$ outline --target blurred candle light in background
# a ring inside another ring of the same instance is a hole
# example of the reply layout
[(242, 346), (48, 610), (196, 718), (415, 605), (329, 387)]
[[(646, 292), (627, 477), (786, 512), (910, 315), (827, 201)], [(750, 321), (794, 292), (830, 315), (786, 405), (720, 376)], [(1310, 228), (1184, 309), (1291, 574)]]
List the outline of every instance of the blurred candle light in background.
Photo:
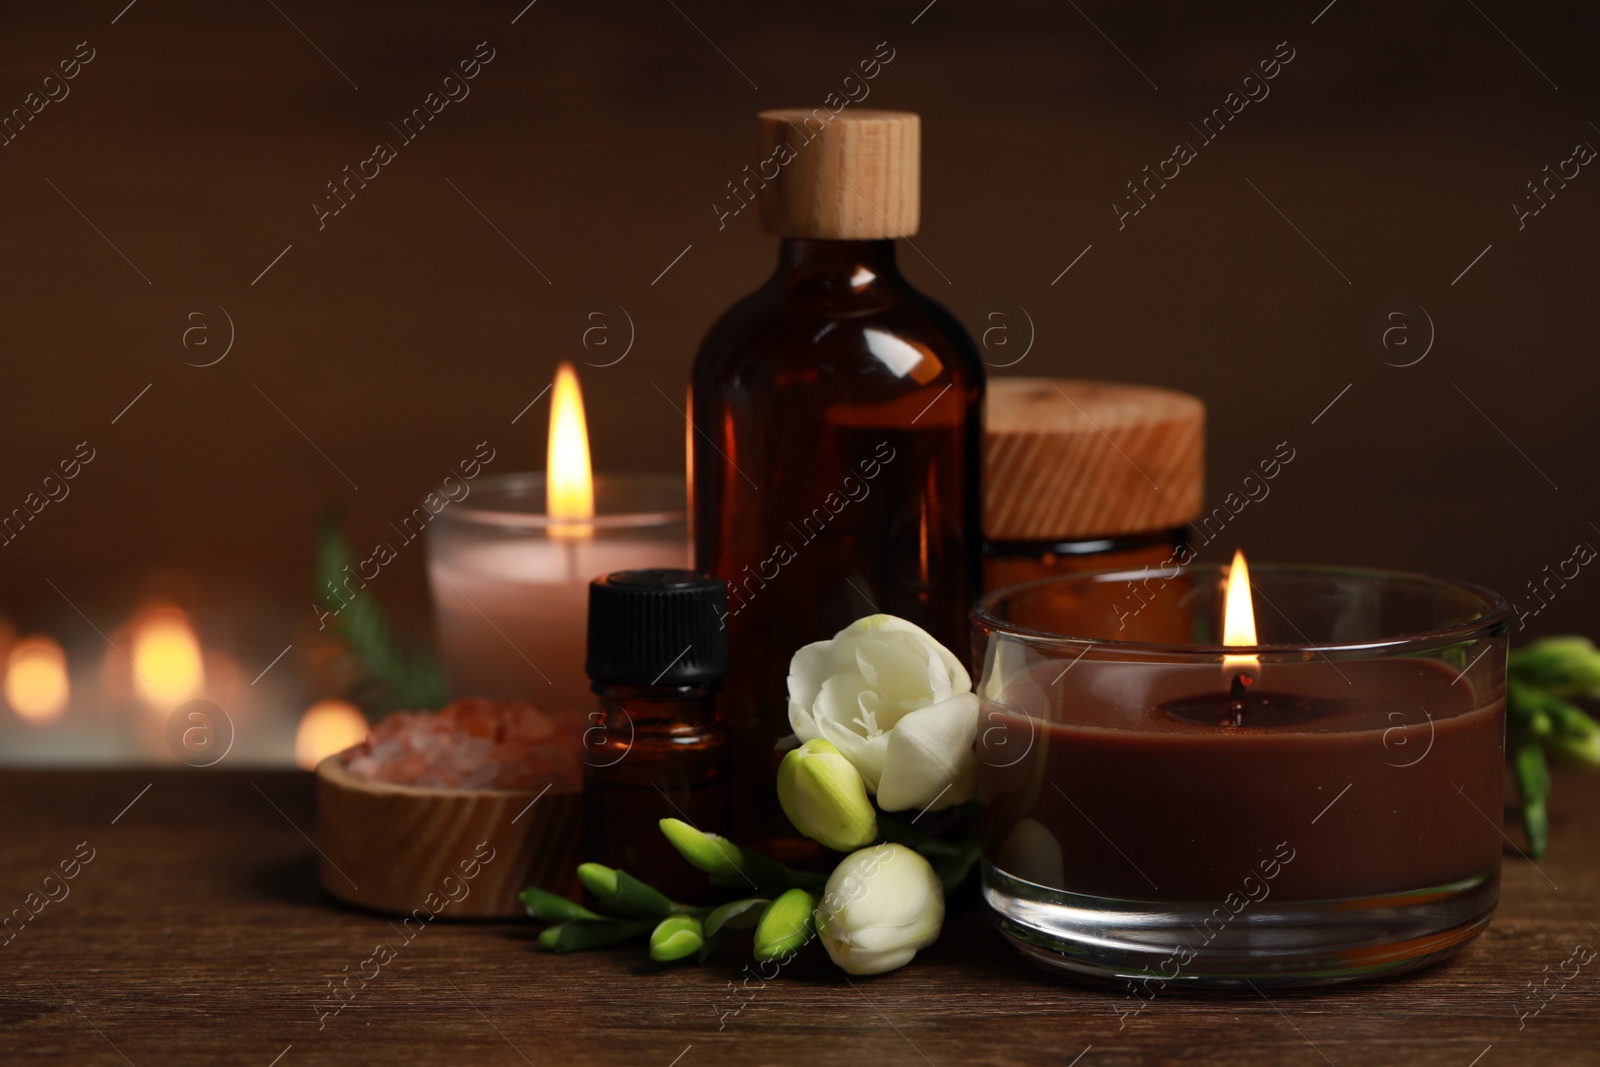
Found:
[(323, 700), (312, 705), (302, 717), (295, 737), (295, 759), (298, 766), (311, 771), (323, 759), (362, 741), (367, 737), (369, 726), (363, 715), (354, 705), (342, 700)]
[(47, 723), (59, 717), (67, 704), (70, 693), (65, 657), (60, 646), (49, 637), (30, 637), (16, 644), (7, 656), (4, 689), (7, 702), (22, 719), (37, 724)]
[(140, 697), (156, 711), (166, 713), (184, 701), (199, 694), (204, 682), (204, 666), (199, 642), (186, 613), (169, 605), (156, 605), (144, 609), (133, 624), (133, 683)]

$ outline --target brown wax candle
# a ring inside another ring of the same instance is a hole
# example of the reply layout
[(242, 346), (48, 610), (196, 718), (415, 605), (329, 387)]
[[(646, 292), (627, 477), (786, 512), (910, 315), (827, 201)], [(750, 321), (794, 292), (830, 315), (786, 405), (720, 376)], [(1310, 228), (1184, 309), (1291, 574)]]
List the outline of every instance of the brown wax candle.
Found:
[[(1256, 688), (1272, 690), (1244, 726), (1231, 725), (1227, 679), (1219, 666), (1079, 663), (1052, 723), (992, 709), (982, 725), (1003, 731), (986, 739), (989, 752), (1028, 753), (1007, 767), (980, 760), (986, 855), (997, 867), (1053, 889), (1100, 897), (1211, 902), (1242, 891), (1245, 877), (1261, 878), (1261, 861), (1292, 853), (1269, 884), (1275, 902), (1360, 897), (1442, 886), (1495, 869), (1500, 849), (1502, 699), (1484, 702), (1435, 660), (1396, 658), (1333, 664), (1319, 659), (1267, 665)], [(1042, 670), (1034, 681), (1046, 693), (1051, 679)], [(1213, 721), (1199, 721), (1203, 707), (1218, 712)]]
[(1332, 567), (1267, 566), (1249, 573), (1239, 555), (1232, 565), (1074, 575), (1010, 588), (982, 598), (973, 612), (976, 646), (984, 651), (976, 775), (984, 829), (984, 893), (999, 928), (1024, 954), (1072, 973), (1136, 979), (1141, 998), (1175, 982), (1207, 986), (1320, 984), (1395, 972), (1440, 960), (1486, 927), (1498, 894), (1508, 604), (1487, 589), (1423, 576)]

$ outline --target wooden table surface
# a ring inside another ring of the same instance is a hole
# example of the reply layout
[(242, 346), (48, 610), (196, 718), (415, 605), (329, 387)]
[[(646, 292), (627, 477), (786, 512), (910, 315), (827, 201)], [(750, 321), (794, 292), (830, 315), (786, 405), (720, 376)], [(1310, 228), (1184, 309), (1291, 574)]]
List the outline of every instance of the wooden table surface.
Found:
[[(741, 1013), (731, 990), (747, 960), (728, 949), (705, 965), (654, 971), (636, 948), (558, 957), (535, 950), (532, 924), (432, 924), (403, 944), (388, 921), (335, 905), (315, 885), (312, 778), (304, 773), (137, 770), (109, 772), (9, 771), (0, 776), (0, 910), (18, 909), (60, 863), (89, 855), (61, 899), (47, 904), (0, 950), (0, 1064), (235, 1064), (284, 1067), (357, 1063), (524, 1064), (613, 1063), (689, 1067), (718, 1062), (876, 1065), (1044, 1062), (1098, 1065), (1146, 1063), (1498, 1065), (1600, 1062), (1600, 961), (1584, 967), (1525, 1021), (1528, 985), (1555, 975), (1579, 943), (1600, 946), (1600, 779), (1564, 774), (1555, 785), (1551, 852), (1537, 866), (1508, 851), (1500, 910), (1488, 932), (1446, 965), (1399, 980), (1310, 993), (1163, 995), (1119, 1030), (1123, 994), (1073, 984), (1023, 964), (973, 905), (951, 918), (942, 940), (903, 971), (851, 980), (812, 950), (770, 982), (752, 978)], [(318, 1020), (330, 981), (364, 968), (378, 942), (398, 944), (398, 953), (340, 1013)]]

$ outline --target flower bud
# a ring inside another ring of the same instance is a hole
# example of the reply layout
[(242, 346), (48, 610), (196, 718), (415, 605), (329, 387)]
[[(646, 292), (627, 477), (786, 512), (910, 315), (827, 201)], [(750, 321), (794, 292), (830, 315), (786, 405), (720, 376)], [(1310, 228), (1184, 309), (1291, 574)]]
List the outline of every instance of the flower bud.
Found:
[(867, 795), (862, 775), (837, 747), (825, 740), (813, 739), (786, 754), (781, 763), (777, 777), (777, 790), (781, 806), (791, 822), (801, 833), (832, 849), (847, 852), (871, 843), (877, 836), (876, 812)]
[(909, 962), (917, 951), (933, 943), (939, 935), (945, 910), (941, 882), (926, 858), (899, 844), (885, 844), (857, 851), (843, 860), (831, 875), (816, 914), (819, 935), (832, 961), (850, 974), (875, 974), (895, 969)]
[(647, 920), (616, 920), (603, 919), (578, 919), (551, 926), (542, 931), (537, 940), (542, 949), (563, 953), (611, 946), (647, 934), (655, 924)]
[(748, 888), (752, 885), (760, 887), (776, 884), (784, 880), (787, 872), (781, 865), (760, 854), (745, 850), (720, 835), (704, 832), (679, 819), (665, 817), (658, 824), (665, 837), (690, 864), (710, 875), (712, 883), (720, 887)]
[(521, 892), (518, 898), (532, 918), (543, 922), (558, 923), (581, 919), (595, 920), (603, 917), (562, 896), (534, 887), (528, 887)]
[(1558, 735), (1544, 739), (1547, 745), (1561, 757), (1575, 764), (1591, 768), (1600, 767), (1600, 733), (1592, 733), (1581, 737)]
[(666, 818), (659, 821), (661, 831), (686, 860), (699, 869), (711, 874), (735, 874), (738, 870), (739, 848), (719, 835), (706, 833), (679, 819)]
[(1600, 653), (1589, 639), (1581, 636), (1556, 636), (1542, 638), (1510, 654), (1511, 673), (1560, 697), (1600, 697)]
[(771, 903), (762, 914), (754, 935), (754, 958), (763, 962), (775, 959), (798, 949), (814, 936), (814, 912), (818, 897), (801, 888), (794, 888), (784, 893)]
[(699, 920), (691, 916), (677, 915), (662, 920), (654, 929), (650, 937), (650, 957), (657, 962), (673, 962), (699, 951), (704, 942), (703, 930)]
[(1548, 747), (1570, 762), (1590, 768), (1600, 766), (1600, 726), (1582, 710), (1564, 701), (1552, 700), (1545, 705), (1553, 726), (1541, 738)]
[(665, 917), (681, 909), (662, 893), (624, 871), (591, 862), (580, 864), (577, 870), (580, 881), (600, 902), (602, 906), (632, 917), (657, 919)]
[(589, 892), (603, 904), (608, 904), (615, 899), (617, 892), (617, 879), (618, 871), (597, 863), (587, 862), (579, 865), (576, 871), (580, 881)]

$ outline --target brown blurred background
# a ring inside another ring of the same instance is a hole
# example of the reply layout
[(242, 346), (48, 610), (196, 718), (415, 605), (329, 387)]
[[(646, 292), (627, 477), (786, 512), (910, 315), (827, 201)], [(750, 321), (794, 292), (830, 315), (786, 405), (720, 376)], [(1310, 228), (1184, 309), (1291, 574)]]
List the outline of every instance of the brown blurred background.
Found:
[[(510, 424), (573, 352), (571, 323), (597, 299), (625, 307), (638, 336), (625, 361), (582, 371), (597, 470), (679, 468), (685, 434), (677, 403), (697, 344), (713, 317), (769, 273), (776, 249), (749, 211), (717, 224), (728, 181), (757, 160), (754, 112), (764, 106), (817, 106), (885, 41), (894, 52), (864, 102), (924, 115), (923, 228), (900, 258), (910, 276), (981, 333), (987, 310), (1009, 307), (1011, 347), (989, 352), (998, 365), (1020, 352), (1023, 308), (1036, 334), (1026, 359), (1004, 372), (1120, 379), (1192, 390), (1210, 405), (1209, 498), (1215, 503), (1285, 440), (1297, 458), (1229, 530), (1254, 558), (1422, 569), (1485, 583), (1514, 598), (1583, 540), (1600, 547), (1592, 281), (1600, 174), (1586, 166), (1521, 230), (1511, 205), (1581, 142), (1597, 145), (1596, 14), (1579, 4), (1524, 7), (1494, 0), (1392, 6), (1357, 0), (1241, 5), (909, 2), (740, 4), (720, 0), (348, 3), (111, 1), (7, 6), (0, 18), (0, 113), (9, 114), (85, 41), (95, 56), (0, 154), (6, 254), (0, 258), (0, 512), (13, 508), (85, 440), (96, 458), (0, 555), (0, 613), (82, 648), (152, 594), (183, 603), (208, 642), (233, 650), (247, 679), (306, 622), (314, 524), (330, 502), (347, 501), (351, 540), (366, 546), (483, 439), (500, 450), (491, 472), (543, 467), (545, 406)], [(482, 41), (494, 52), (470, 86), (320, 231), (312, 204), (362, 159)], [(421, 545), (408, 549), (372, 586), (415, 635), (428, 628)], [(1201, 147), (1196, 124), (1284, 41), (1295, 56), (1214, 142)], [(1586, 570), (1530, 622), (1528, 633), (1594, 629), (1599, 574)], [(1111, 205), (1181, 140), (1200, 152), (1123, 230)], [(197, 303), (225, 309), (237, 336), (225, 360), (178, 345), (175, 324)], [(1420, 363), (1428, 328), (1411, 310), (1407, 349), (1375, 345), (1370, 322), (1399, 300), (1426, 311), (1437, 339)]]

